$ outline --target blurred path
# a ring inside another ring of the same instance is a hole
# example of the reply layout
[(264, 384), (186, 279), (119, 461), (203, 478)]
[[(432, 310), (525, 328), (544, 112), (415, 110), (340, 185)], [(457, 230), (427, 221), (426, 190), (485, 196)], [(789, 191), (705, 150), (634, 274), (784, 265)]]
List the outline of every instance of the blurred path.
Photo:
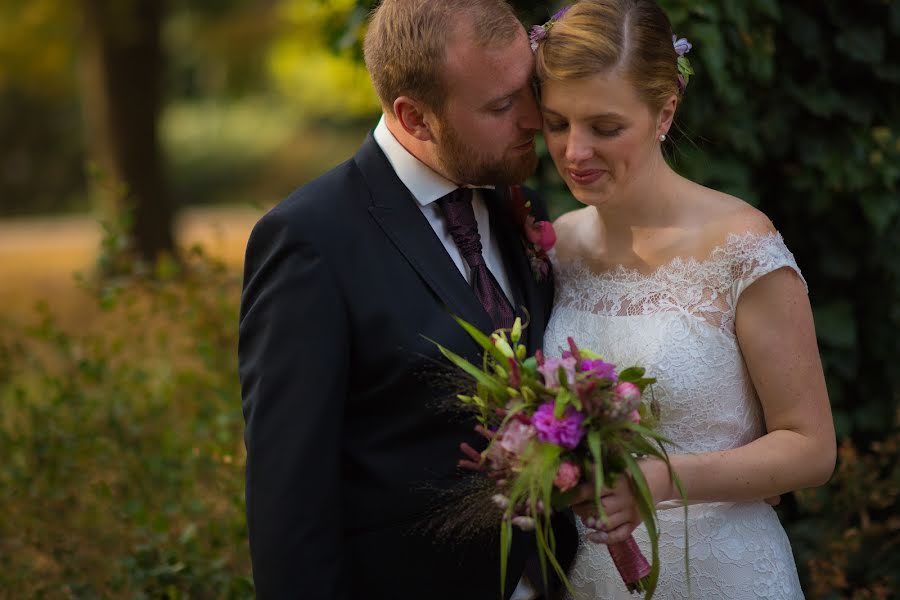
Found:
[[(4, 316), (13, 320), (21, 320), (32, 315), (34, 302), (44, 299), (64, 322), (82, 317), (86, 300), (77, 288), (73, 276), (76, 271), (89, 274), (95, 265), (102, 229), (92, 215), (68, 215), (0, 220), (0, 305)], [(200, 242), (211, 255), (218, 256), (237, 269), (241, 267), (247, 238), (254, 223), (263, 214), (263, 210), (245, 206), (190, 207), (181, 211), (176, 226), (176, 235), (180, 246), (186, 247)]]

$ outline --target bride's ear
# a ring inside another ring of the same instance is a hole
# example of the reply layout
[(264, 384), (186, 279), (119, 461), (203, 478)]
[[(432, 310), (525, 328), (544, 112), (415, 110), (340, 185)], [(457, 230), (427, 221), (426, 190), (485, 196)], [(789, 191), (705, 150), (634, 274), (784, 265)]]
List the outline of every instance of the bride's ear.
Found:
[(678, 96), (673, 94), (665, 103), (659, 113), (657, 120), (657, 138), (661, 135), (667, 135), (672, 126), (678, 103)]
[(430, 141), (434, 139), (426, 115), (425, 107), (418, 101), (412, 98), (405, 96), (401, 96), (395, 99), (393, 106), (394, 112), (400, 125), (408, 134), (417, 139), (424, 142)]

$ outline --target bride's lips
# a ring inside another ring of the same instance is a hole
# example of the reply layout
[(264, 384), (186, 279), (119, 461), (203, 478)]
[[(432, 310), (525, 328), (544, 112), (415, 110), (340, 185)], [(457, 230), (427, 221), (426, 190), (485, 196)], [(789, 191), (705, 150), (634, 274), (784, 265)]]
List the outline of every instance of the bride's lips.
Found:
[(570, 169), (572, 168), (566, 170), (567, 174), (574, 183), (581, 185), (589, 185), (601, 179), (607, 172), (607, 171), (599, 169)]

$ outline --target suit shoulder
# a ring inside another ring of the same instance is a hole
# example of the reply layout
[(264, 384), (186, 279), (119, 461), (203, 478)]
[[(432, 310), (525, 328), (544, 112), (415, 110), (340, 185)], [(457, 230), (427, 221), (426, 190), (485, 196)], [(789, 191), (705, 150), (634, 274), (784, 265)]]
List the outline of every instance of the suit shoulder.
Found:
[(348, 160), (296, 189), (272, 208), (259, 220), (254, 229), (288, 229), (294, 232), (315, 236), (316, 232), (331, 232), (342, 223), (350, 219), (353, 211), (368, 205), (369, 193), (361, 174), (353, 160)]

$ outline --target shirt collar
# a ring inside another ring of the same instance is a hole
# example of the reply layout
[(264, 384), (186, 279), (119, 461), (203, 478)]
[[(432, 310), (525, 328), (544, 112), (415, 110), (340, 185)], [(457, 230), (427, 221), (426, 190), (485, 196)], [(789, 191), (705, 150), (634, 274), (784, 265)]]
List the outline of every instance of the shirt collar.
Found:
[[(458, 185), (448, 180), (423, 163), (409, 152), (395, 137), (386, 124), (383, 114), (373, 133), (373, 137), (386, 156), (401, 181), (407, 188), (421, 207), (431, 204), (459, 187)], [(477, 186), (487, 188), (492, 190), (494, 186)]]

